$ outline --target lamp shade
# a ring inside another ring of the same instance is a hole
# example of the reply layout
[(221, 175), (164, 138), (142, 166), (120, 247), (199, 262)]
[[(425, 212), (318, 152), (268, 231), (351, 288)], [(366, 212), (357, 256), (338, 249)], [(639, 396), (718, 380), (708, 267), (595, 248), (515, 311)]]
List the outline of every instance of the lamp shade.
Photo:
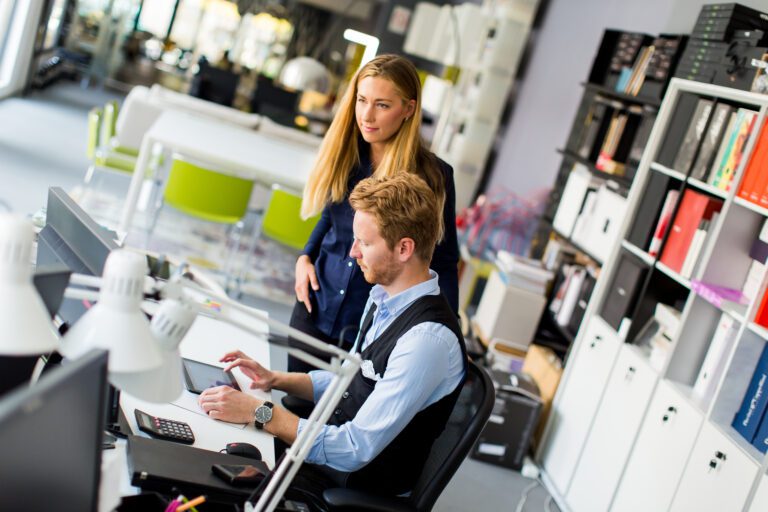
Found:
[(20, 217), (3, 213), (0, 217), (0, 324), (2, 328), (0, 335), (0, 355), (34, 355), (50, 352), (58, 348), (59, 344), (58, 338), (49, 314), (35, 288), (32, 281), (31, 253), (34, 237), (34, 228), (30, 222)]
[(160, 367), (145, 373), (133, 375), (126, 375), (123, 381), (135, 396), (146, 396), (151, 397), (150, 401), (159, 402), (169, 402), (177, 399), (183, 390), (181, 356), (178, 348), (179, 344), (188, 331), (196, 316), (194, 310), (189, 306), (175, 299), (167, 299), (162, 301), (150, 324), (151, 331), (158, 345), (163, 363)]
[(294, 58), (285, 63), (279, 75), (279, 82), (284, 86), (293, 89), (302, 91), (307, 90), (315, 91), (320, 93), (327, 94), (330, 88), (331, 79), (328, 71), (326, 67), (315, 59), (303, 56)]
[(161, 366), (163, 361), (158, 346), (151, 333), (149, 322), (140, 309), (147, 266), (144, 255), (120, 249), (112, 251), (106, 260), (99, 298), (98, 302), (68, 331), (63, 340), (61, 352), (66, 358), (77, 358), (94, 348), (109, 350), (109, 373), (111, 382), (119, 388), (140, 398), (150, 400), (152, 396), (131, 390), (131, 384), (136, 384), (132, 376), (145, 373)]

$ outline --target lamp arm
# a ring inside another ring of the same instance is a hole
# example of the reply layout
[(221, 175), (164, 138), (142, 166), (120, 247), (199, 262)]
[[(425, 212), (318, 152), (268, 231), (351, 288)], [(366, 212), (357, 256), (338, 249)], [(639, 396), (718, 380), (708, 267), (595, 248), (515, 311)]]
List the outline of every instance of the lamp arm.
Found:
[(98, 301), (99, 297), (99, 291), (80, 288), (67, 287), (64, 293), (64, 297), (66, 298), (78, 300)]
[(273, 511), (278, 505), (281, 498), (285, 493), (319, 433), (330, 417), (334, 407), (339, 401), (359, 369), (359, 362), (345, 365), (334, 377), (313, 410), (308, 420), (308, 424), (297, 437), (294, 443), (290, 446), (282, 463), (276, 468), (274, 474), (255, 506), (250, 499), (246, 502), (245, 507), (246, 512), (261, 511)]
[[(214, 293), (187, 280), (171, 282), (180, 285), (181, 290), (175, 290), (173, 286), (166, 286), (161, 292), (165, 298), (180, 298), (193, 301), (183, 290), (187, 289), (213, 299), (233, 309), (260, 320), (276, 330), (285, 332), (293, 338), (319, 351), (340, 359), (350, 361), (359, 361), (359, 356), (347, 352), (333, 345), (326, 344), (303, 332), (271, 318), (266, 314), (243, 305), (227, 297)], [(228, 321), (234, 321), (230, 316), (223, 316)], [(250, 332), (256, 332), (251, 328), (245, 326)], [(205, 313), (210, 314), (211, 310), (206, 308)], [(168, 290), (169, 297), (165, 295)]]
[(102, 278), (99, 276), (93, 276), (85, 274), (74, 273), (70, 275), (69, 284), (72, 285), (84, 286), (99, 289), (102, 284)]

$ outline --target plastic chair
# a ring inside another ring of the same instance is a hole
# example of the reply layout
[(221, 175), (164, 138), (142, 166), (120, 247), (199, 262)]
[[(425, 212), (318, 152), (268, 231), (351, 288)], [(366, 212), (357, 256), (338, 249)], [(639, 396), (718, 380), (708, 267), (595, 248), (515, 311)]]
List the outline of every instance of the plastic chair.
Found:
[(88, 186), (97, 170), (127, 174), (133, 173), (136, 161), (136, 155), (131, 152), (129, 148), (125, 148), (121, 151), (116, 150), (119, 146), (112, 147), (114, 138), (117, 113), (117, 102), (109, 101), (103, 109), (97, 107), (92, 109), (88, 115), (88, 130), (86, 154), (91, 163), (84, 177), (84, 183)]
[(268, 205), (263, 218), (261, 230), (262, 234), (294, 249), (303, 249), (320, 217), (316, 216), (306, 220), (301, 219), (300, 213), (302, 198), (274, 184)]
[[(230, 225), (229, 241), (231, 246), (224, 269), (227, 279), (225, 289), (229, 290), (230, 280), (232, 276), (231, 267), (233, 259), (239, 250), (242, 233), (251, 195), (254, 185), (253, 181), (214, 171), (201, 165), (182, 158), (178, 155), (173, 156), (163, 196), (163, 203), (190, 216), (203, 220)], [(158, 212), (150, 229), (150, 234), (154, 229), (160, 212)]]
[(384, 511), (430, 511), (440, 495), (477, 440), (493, 409), (495, 394), (492, 382), (486, 372), (470, 360), (467, 364), (467, 376), (459, 397), (444, 431), (435, 441), (420, 478), (410, 496), (406, 498), (380, 496), (352, 489), (341, 488), (327, 489), (322, 496), (331, 510)]

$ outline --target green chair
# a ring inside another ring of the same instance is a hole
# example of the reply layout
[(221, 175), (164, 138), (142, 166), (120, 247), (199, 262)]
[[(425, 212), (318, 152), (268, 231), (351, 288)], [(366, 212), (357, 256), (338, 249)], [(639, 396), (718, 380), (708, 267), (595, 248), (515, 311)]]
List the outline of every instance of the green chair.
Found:
[[(232, 269), (234, 259), (239, 251), (250, 199), (254, 185), (253, 181), (214, 171), (198, 163), (194, 163), (178, 155), (173, 155), (163, 196), (163, 203), (194, 218), (229, 225), (229, 253), (223, 269), (226, 278), (225, 289), (230, 290), (230, 282), (233, 276)], [(154, 231), (161, 209), (153, 217), (150, 233)]]
[(319, 215), (303, 221), (300, 215), (302, 197), (274, 185), (271, 195), (262, 223), (261, 230), (262, 234), (292, 248), (302, 250), (319, 219)]
[(91, 163), (84, 178), (84, 184), (89, 185), (97, 170), (127, 174), (133, 173), (136, 162), (136, 154), (114, 150), (109, 146), (114, 138), (117, 113), (117, 101), (109, 101), (103, 109), (96, 107), (91, 110), (88, 115), (88, 130), (86, 154)]

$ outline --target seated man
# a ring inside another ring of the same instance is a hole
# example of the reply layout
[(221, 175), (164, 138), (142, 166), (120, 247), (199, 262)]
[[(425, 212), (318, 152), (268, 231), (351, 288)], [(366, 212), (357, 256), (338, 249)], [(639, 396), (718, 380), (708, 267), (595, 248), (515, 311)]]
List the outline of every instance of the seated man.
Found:
[[(322, 465), (324, 475), (334, 475), (313, 488), (314, 494), (321, 494), (324, 488), (345, 486), (393, 496), (409, 492), (421, 473), (434, 441), (443, 430), (458, 396), (466, 371), (466, 352), (456, 316), (440, 293), (437, 274), (428, 266), (442, 229), (441, 209), (434, 193), (421, 178), (409, 173), (386, 179), (369, 178), (360, 182), (351, 193), (350, 202), (355, 212), (353, 224), (354, 240), (350, 253), (357, 261), (367, 281), (374, 284), (367, 302), (359, 335), (351, 351), (359, 351), (364, 363), (328, 422), (315, 441), (294, 484), (298, 485), (307, 474)], [(200, 406), (214, 419), (236, 422), (250, 422), (290, 444), (308, 423), (288, 411), (228, 387), (206, 389), (200, 396)], [(228, 369), (239, 367), (253, 381), (251, 387), (265, 390), (276, 389), (317, 402), (333, 375), (319, 369), (308, 374), (269, 371), (239, 351), (224, 355), (221, 361), (230, 362)]]

